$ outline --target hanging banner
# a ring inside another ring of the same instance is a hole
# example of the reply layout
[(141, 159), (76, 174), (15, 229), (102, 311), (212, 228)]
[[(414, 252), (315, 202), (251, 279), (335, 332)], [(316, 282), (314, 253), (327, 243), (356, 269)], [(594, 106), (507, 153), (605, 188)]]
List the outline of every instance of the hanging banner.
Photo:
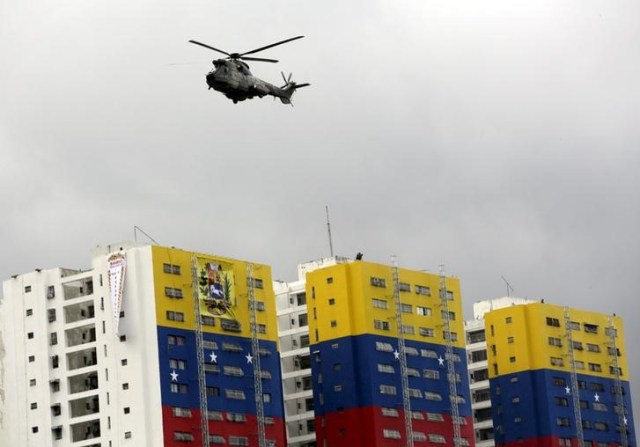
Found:
[(198, 278), (198, 296), (201, 315), (208, 315), (235, 320), (235, 308), (237, 304), (235, 288), (235, 281), (233, 269), (233, 265), (230, 263), (207, 259), (197, 258)]
[(118, 331), (120, 315), (122, 304), (123, 293), (126, 265), (125, 253), (116, 253), (108, 257), (109, 282), (111, 303), (112, 308), (115, 334), (119, 335)]

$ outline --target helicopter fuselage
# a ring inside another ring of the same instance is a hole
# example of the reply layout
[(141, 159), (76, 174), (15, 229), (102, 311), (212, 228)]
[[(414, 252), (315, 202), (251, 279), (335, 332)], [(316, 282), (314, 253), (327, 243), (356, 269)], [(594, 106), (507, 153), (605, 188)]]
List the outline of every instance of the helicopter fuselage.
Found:
[(214, 90), (222, 92), (224, 95), (236, 102), (256, 97), (262, 97), (269, 95), (280, 98), (287, 97), (286, 88), (280, 88), (264, 81), (252, 75), (247, 64), (239, 60), (230, 60), (221, 59), (213, 61), (214, 65), (214, 69), (206, 75), (206, 79), (207, 85)]

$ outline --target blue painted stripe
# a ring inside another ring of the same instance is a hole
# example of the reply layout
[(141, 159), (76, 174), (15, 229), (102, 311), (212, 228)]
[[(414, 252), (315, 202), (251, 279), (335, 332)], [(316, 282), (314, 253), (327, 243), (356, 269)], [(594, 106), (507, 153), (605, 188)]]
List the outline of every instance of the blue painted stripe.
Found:
[[(208, 409), (214, 411), (227, 411), (256, 415), (253, 367), (245, 356), (251, 352), (251, 338), (204, 333), (204, 341), (215, 341), (218, 350), (205, 349), (205, 361), (212, 365), (219, 365), (220, 373), (206, 373), (206, 386), (219, 389), (220, 396), (208, 397)], [(158, 326), (158, 347), (160, 367), (161, 399), (163, 405), (190, 408), (199, 408), (199, 389), (195, 332), (173, 328)], [(266, 350), (271, 354), (260, 357), (262, 371), (270, 371), (271, 379), (262, 380), (263, 393), (270, 393), (271, 401), (264, 404), (265, 416), (280, 418), (284, 417), (279, 355), (276, 342), (260, 340), (260, 348)], [(243, 376), (224, 375), (224, 366), (236, 367), (243, 371)], [(244, 399), (234, 399), (226, 395), (226, 390), (237, 390), (244, 393)], [(184, 344), (172, 344), (168, 342), (170, 336), (184, 338)], [(171, 359), (184, 362), (184, 369), (171, 368)], [(224, 349), (224, 344), (238, 346), (241, 351), (235, 352)], [(210, 356), (213, 351), (217, 355), (216, 362), (212, 362)], [(185, 394), (180, 392), (181, 384), (188, 387)], [(172, 392), (172, 383), (178, 387), (178, 392)], [(171, 376), (174, 371), (177, 375), (176, 380)]]
[[(576, 438), (576, 429), (573, 403), (570, 392), (566, 392), (566, 387), (571, 388), (571, 377), (568, 372), (546, 369), (541, 369), (500, 376), (490, 380), (494, 427), (502, 426), (502, 430), (496, 430), (496, 444), (547, 436), (570, 438)], [(579, 391), (579, 400), (584, 401), (585, 408), (581, 408), (581, 417), (592, 426), (583, 428), (584, 439), (612, 443), (621, 443), (621, 436), (617, 429), (620, 419), (614, 411), (617, 397), (613, 393), (615, 381), (612, 379), (578, 373), (577, 379), (585, 384)], [(635, 445), (631, 440), (635, 439), (629, 385), (628, 381), (622, 381), (624, 392), (623, 399), (628, 421), (630, 445)], [(595, 410), (596, 394), (600, 403), (606, 405), (606, 411)], [(595, 429), (596, 422), (604, 423), (608, 429), (604, 431)], [(569, 426), (562, 425), (565, 421), (569, 421)]]
[[(316, 414), (321, 415), (348, 409), (374, 406), (402, 408), (402, 389), (400, 373), (400, 363), (393, 353), (399, 347), (397, 338), (366, 334), (353, 337), (349, 336), (320, 343), (310, 346), (314, 393), (314, 402)], [(407, 355), (407, 366), (417, 371), (421, 377), (409, 377), (409, 388), (418, 390), (423, 396), (410, 398), (412, 410), (447, 414), (451, 413), (446, 359), (443, 363), (436, 358), (421, 356), (421, 349), (435, 352), (436, 356), (445, 359), (446, 347), (443, 345), (406, 340), (406, 346), (417, 351), (418, 355)], [(454, 353), (458, 355), (461, 361), (455, 363), (461, 381), (457, 383), (457, 393), (465, 400), (459, 404), (460, 416), (471, 416), (471, 410), (465, 349), (455, 348)], [(439, 378), (431, 379), (424, 378), (424, 370), (437, 371)], [(392, 351), (381, 351), (376, 349), (377, 341), (391, 347)], [(395, 395), (382, 393), (380, 389), (388, 386), (395, 390)], [(442, 400), (430, 400), (425, 398), (427, 392), (434, 393)], [(378, 368), (379, 364), (388, 369), (393, 372), (381, 372)]]

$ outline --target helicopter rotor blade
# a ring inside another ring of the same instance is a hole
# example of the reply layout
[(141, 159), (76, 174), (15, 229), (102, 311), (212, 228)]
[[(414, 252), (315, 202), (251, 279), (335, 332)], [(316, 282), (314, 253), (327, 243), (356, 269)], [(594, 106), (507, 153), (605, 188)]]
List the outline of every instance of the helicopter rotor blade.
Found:
[(288, 39), (272, 44), (256, 49), (240, 54), (240, 56), (244, 56), (244, 55), (257, 53), (257, 52), (265, 50), (288, 42), (299, 39), (305, 37), (303, 36), (299, 36)]
[(255, 61), (266, 62), (276, 63), (279, 61), (277, 60), (264, 58), (246, 57), (240, 56), (239, 59), (251, 61)]
[(281, 71), (281, 73), (283, 80), (286, 83), (284, 84), (288, 84), (288, 82), (284, 74), (285, 73)]
[(226, 52), (222, 50), (220, 50), (209, 45), (193, 40), (189, 40), (189, 42), (206, 48), (210, 49), (225, 55), (229, 56), (229, 53)]
[(307, 87), (305, 86), (309, 86), (312, 84), (308, 83), (305, 83), (301, 84), (298, 85), (298, 84), (295, 85), (296, 89), (298, 88)]

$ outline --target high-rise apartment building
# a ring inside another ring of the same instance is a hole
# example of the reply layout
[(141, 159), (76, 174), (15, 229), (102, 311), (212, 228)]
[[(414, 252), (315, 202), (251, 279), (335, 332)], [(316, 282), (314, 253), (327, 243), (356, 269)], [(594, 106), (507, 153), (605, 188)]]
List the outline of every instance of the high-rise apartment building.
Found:
[(620, 317), (585, 311), (540, 302), (532, 304), (516, 305), (487, 312), (485, 318), (491, 397), (495, 430), (496, 446), (589, 447), (636, 446), (629, 386), (628, 351), (624, 341), (623, 323)]
[(16, 275), (3, 282), (4, 294), (0, 304), (0, 444), (25, 447), (58, 446), (88, 447), (217, 445), (254, 446), (262, 445), (285, 446), (275, 301), (269, 266), (171, 248), (127, 243), (94, 249), (89, 270), (51, 269)]
[(274, 281), (274, 290), (276, 297), (277, 309), (279, 344), (280, 348), (285, 420), (288, 447), (311, 447), (316, 445), (314, 404), (309, 345), (310, 343), (306, 287), (306, 274), (316, 269), (350, 261), (346, 258), (340, 257), (330, 257), (304, 263), (298, 266), (298, 277), (296, 281), (287, 282), (279, 281)]
[(460, 446), (473, 445), (473, 438), (459, 280), (452, 278), (362, 261), (356, 261), (318, 269), (308, 273), (306, 287), (310, 342), (310, 363), (312, 371), (316, 437), (318, 446), (348, 446), (352, 447), (407, 446), (410, 438), (416, 446), (437, 444), (452, 445), (457, 437)]
[(465, 325), (467, 357), (468, 365), (474, 428), (476, 447), (494, 447), (494, 430), (490, 388), (484, 314), (489, 311), (518, 304), (525, 304), (533, 301), (527, 299), (511, 297), (505, 297), (496, 299), (476, 302), (473, 306), (474, 319), (466, 321)]

